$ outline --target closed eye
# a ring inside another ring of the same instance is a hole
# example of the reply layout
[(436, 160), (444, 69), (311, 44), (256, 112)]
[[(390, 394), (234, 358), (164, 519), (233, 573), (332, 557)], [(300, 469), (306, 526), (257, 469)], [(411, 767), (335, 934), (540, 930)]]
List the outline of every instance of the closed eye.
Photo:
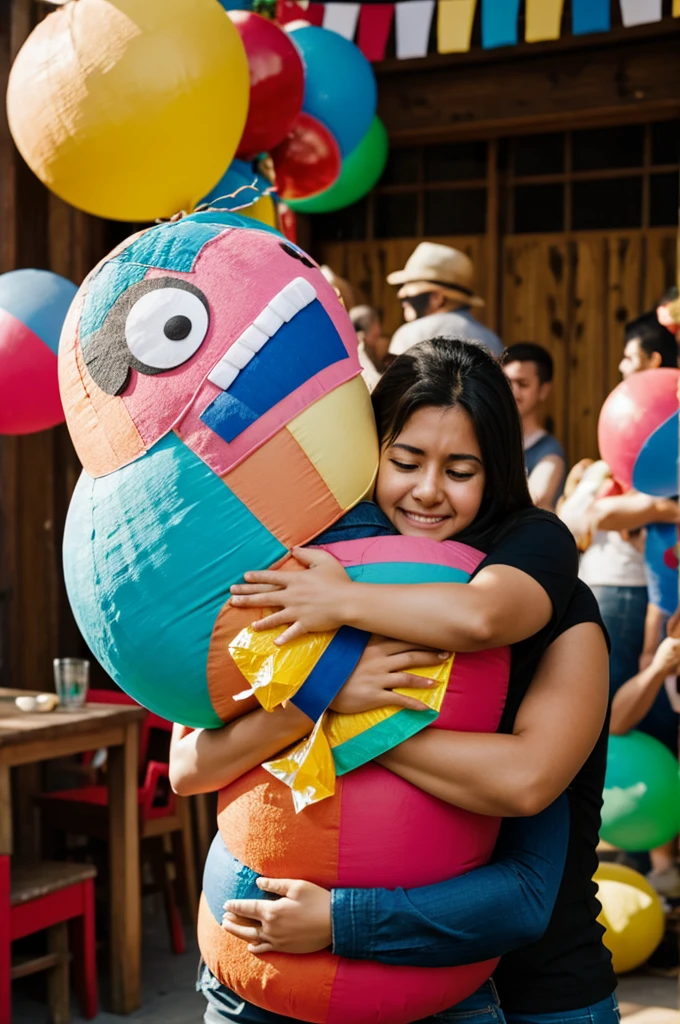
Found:
[(395, 466), (399, 469), (403, 471), (409, 471), (413, 470), (417, 468), (417, 464), (409, 464), (398, 461), (394, 459), (388, 460)]
[(447, 475), (451, 478), (457, 480), (465, 480), (470, 479), (474, 474), (470, 472), (463, 472), (452, 470), (448, 470)]

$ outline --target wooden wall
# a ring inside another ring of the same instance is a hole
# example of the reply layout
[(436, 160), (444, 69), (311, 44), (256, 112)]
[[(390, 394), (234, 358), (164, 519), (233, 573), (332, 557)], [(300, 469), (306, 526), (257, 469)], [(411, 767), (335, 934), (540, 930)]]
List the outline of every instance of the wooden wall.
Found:
[[(567, 235), (509, 235), (502, 240), (500, 259), (500, 315), (496, 327), (507, 345), (520, 341), (535, 341), (549, 348), (555, 361), (555, 381), (552, 399), (547, 409), (572, 462), (597, 453), (597, 418), (604, 398), (619, 380), (618, 367), (622, 352), (623, 324), (651, 306), (676, 277), (676, 235), (672, 228), (641, 231), (584, 232)], [(413, 238), (391, 240), (324, 244), (317, 255), (353, 284), (360, 299), (383, 311), (385, 332), (390, 334), (403, 322), (395, 288), (385, 283), (388, 272), (402, 267), (417, 243)], [(475, 262), (478, 291), (484, 296), (490, 275), (487, 242), (485, 236), (437, 238), (466, 252)], [(480, 310), (479, 319), (485, 321), (485, 310)]]

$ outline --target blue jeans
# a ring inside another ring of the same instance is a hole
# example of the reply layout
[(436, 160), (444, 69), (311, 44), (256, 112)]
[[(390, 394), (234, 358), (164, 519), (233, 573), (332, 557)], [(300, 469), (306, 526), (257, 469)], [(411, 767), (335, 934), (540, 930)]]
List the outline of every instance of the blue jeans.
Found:
[(620, 1013), (616, 997), (613, 994), (605, 999), (595, 1004), (575, 1010), (561, 1012), (532, 1014), (528, 1013), (506, 1013), (507, 1024), (620, 1024)]
[(458, 1024), (505, 1024), (505, 1018), (499, 1002), (494, 982), (490, 979), (468, 998), (455, 1006), (418, 1021), (416, 1024)]

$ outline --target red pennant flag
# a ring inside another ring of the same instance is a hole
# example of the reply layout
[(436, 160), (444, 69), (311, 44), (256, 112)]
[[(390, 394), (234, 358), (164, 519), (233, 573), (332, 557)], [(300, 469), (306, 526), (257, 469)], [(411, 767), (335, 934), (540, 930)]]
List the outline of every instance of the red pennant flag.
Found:
[(384, 59), (387, 43), (390, 33), (395, 8), (395, 4), (371, 3), (362, 5), (359, 19), (357, 44), (364, 55), (369, 61), (376, 62)]
[(324, 4), (320, 3), (308, 3), (305, 7), (297, 3), (293, 0), (279, 0), (277, 11), (276, 21), (282, 26), (298, 20), (302, 20), (316, 26), (322, 26), (324, 17)]

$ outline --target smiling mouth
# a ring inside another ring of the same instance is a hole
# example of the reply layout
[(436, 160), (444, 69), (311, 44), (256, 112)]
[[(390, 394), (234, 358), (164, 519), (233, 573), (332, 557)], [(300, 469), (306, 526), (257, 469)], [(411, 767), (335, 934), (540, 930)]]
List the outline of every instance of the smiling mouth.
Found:
[(417, 525), (434, 527), (448, 520), (450, 516), (438, 516), (424, 515), (401, 508), (398, 510), (411, 522)]
[(281, 328), (318, 297), (314, 286), (304, 278), (299, 277), (291, 281), (272, 298), (264, 309), (229, 348), (208, 376), (208, 379), (222, 390), (227, 391), (237, 378), (240, 372)]

